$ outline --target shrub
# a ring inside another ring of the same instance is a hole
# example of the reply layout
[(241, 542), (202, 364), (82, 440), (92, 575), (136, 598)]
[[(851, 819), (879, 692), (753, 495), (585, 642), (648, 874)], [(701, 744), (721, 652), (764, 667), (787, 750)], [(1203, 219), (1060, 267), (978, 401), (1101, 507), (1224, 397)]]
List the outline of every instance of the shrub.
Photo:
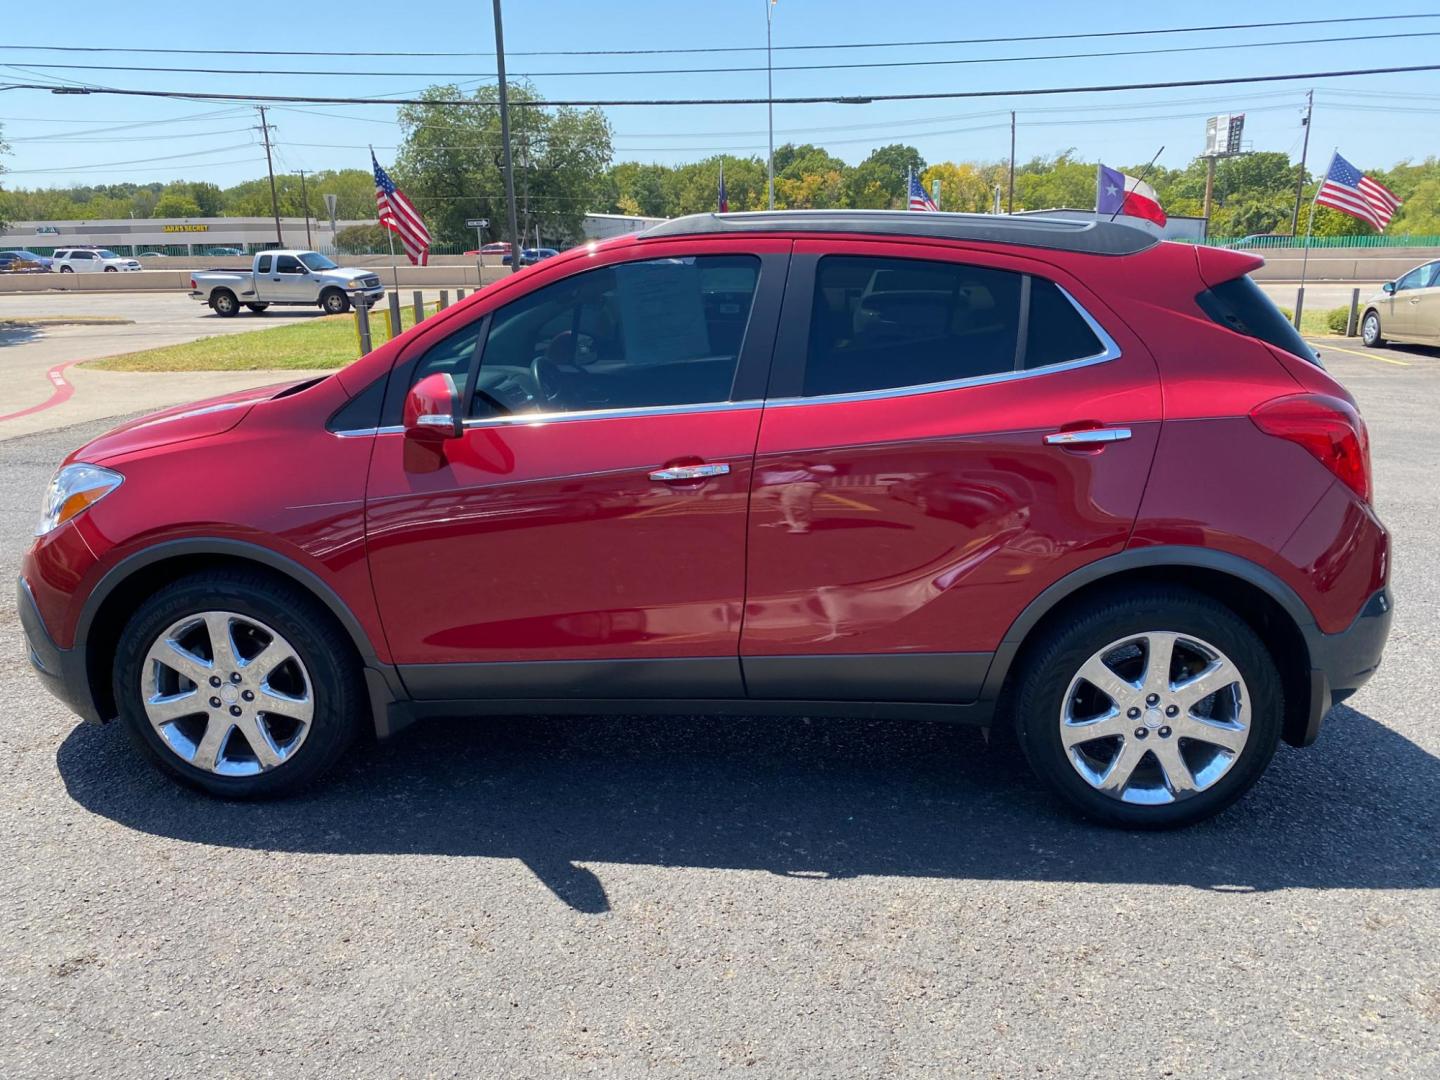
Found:
[(1331, 332), (1343, 335), (1348, 328), (1350, 311), (1348, 307), (1338, 307), (1329, 311), (1326, 315), (1326, 325)]

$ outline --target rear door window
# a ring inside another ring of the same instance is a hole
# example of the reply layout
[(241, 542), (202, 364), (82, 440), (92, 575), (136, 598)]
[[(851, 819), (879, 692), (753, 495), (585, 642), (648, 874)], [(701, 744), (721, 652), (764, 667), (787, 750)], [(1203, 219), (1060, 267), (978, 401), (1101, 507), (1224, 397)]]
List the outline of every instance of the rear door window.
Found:
[(263, 274), (267, 274), (271, 272), (271, 256), (267, 255), (260, 256), (257, 266), (257, 272)]
[(1028, 274), (960, 263), (861, 256), (825, 256), (818, 264), (802, 393), (808, 397), (897, 389), (1033, 370), (1107, 355), (1107, 347), (1096, 328), (1056, 283)]
[(1258, 339), (1312, 363), (1318, 363), (1318, 359), (1291, 323), (1256, 283), (1247, 275), (1223, 283), (1201, 293), (1196, 298), (1198, 305), (1211, 320), (1238, 333)]

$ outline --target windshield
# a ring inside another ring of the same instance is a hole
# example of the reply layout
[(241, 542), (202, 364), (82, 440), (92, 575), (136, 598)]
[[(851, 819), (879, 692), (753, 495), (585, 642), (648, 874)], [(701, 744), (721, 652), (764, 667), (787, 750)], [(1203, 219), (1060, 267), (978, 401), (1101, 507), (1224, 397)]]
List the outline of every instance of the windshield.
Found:
[(313, 271), (323, 271), (337, 268), (337, 264), (321, 254), (314, 252), (305, 252), (298, 255), (299, 260), (308, 268)]
[(98, 249), (95, 253), (97, 257), (104, 259), (112, 259), (120, 257), (113, 252), (107, 249)]

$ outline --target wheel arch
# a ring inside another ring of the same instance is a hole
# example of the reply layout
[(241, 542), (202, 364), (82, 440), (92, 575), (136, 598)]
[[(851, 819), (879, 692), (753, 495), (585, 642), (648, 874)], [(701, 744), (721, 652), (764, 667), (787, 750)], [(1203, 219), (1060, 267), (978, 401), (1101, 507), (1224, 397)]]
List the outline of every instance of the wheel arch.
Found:
[(981, 692), (981, 699), (1002, 702), (1027, 646), (1034, 642), (1047, 627), (1097, 597), (1119, 589), (1150, 585), (1182, 586), (1213, 598), (1246, 620), (1270, 649), (1281, 674), (1285, 705), (1282, 733), (1286, 742), (1299, 746), (1313, 740), (1311, 696), (1318, 691), (1312, 678), (1312, 651), (1308, 640), (1320, 632), (1309, 609), (1291, 587), (1272, 572), (1243, 557), (1211, 549), (1167, 546), (1133, 549), (1098, 561), (1071, 573), (1042, 592), (1017, 616), (996, 650)]
[(341, 627), (366, 671), (387, 671), (390, 666), (380, 661), (367, 632), (342, 598), (319, 575), (283, 554), (253, 543), (218, 537), (214, 538), (189, 538), (160, 543), (132, 554), (110, 569), (89, 594), (77, 620), (75, 645), (84, 648), (88, 688), (99, 716), (106, 718), (116, 715), (110, 674), (119, 638), (127, 617), (142, 598), (173, 580), (199, 571), (216, 568), (257, 570), (300, 588), (320, 602)]

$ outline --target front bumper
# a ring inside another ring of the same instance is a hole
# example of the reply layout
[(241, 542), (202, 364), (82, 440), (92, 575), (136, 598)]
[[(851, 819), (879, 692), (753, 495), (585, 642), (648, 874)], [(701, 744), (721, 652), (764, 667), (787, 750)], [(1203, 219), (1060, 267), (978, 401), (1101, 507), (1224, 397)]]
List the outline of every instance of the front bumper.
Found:
[(1326, 715), (1333, 706), (1346, 699), (1367, 682), (1378, 668), (1393, 618), (1393, 603), (1388, 588), (1382, 588), (1372, 596), (1348, 628), (1335, 634), (1325, 634), (1315, 630), (1306, 637), (1311, 661), (1310, 684), (1310, 708), (1305, 727), (1298, 739), (1289, 740), (1300, 746), (1310, 745), (1318, 735)]
[(84, 720), (97, 723), (101, 721), (90, 690), (84, 646), (78, 644), (73, 649), (61, 649), (51, 638), (26, 581), (22, 576), (17, 585), (17, 608), (24, 633), (30, 661), (45, 688), (54, 696)]

